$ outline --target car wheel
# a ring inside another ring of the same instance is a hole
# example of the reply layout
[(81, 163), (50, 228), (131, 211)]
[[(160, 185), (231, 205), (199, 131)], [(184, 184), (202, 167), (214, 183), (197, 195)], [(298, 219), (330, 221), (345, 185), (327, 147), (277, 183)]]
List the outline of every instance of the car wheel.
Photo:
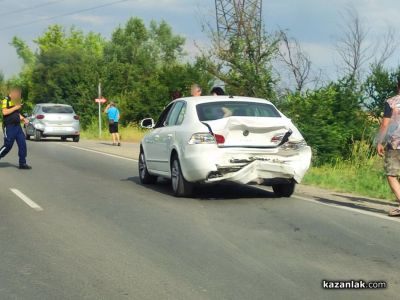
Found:
[(61, 137), (61, 141), (65, 142), (67, 139), (66, 137)]
[(25, 134), (26, 140), (30, 140), (31, 136), (26, 133)]
[(193, 190), (193, 184), (187, 181), (186, 180), (183, 175), (181, 169), (180, 163), (178, 157), (174, 156), (171, 163), (171, 180), (173, 192), (176, 197), (187, 197), (191, 195)]
[(42, 132), (38, 130), (35, 130), (35, 134), (34, 135), (35, 141), (40, 141), (42, 138)]
[(138, 167), (139, 169), (139, 174), (140, 182), (143, 184), (152, 184), (156, 183), (157, 179), (157, 177), (150, 174), (149, 173), (148, 171), (144, 153), (141, 150), (139, 157)]
[(287, 183), (277, 184), (272, 186), (272, 188), (274, 192), (277, 197), (291, 197), (294, 192), (296, 183), (295, 182), (293, 179), (291, 182)]
[(80, 136), (74, 136), (73, 138), (73, 142), (74, 142), (78, 143), (80, 140)]

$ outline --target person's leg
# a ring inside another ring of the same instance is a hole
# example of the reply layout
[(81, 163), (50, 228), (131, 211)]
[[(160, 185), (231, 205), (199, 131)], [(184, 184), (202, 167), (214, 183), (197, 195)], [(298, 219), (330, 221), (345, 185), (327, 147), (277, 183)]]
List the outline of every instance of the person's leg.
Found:
[(114, 130), (117, 142), (118, 147), (119, 146), (121, 145), (120, 142), (119, 127), (119, 123), (117, 122), (114, 124), (115, 126)]
[(26, 165), (27, 150), (26, 141), (25, 135), (20, 125), (19, 127), (18, 132), (16, 136), (16, 141), (19, 149), (18, 153), (19, 157), (19, 164), (22, 165)]
[(390, 187), (392, 191), (395, 195), (397, 199), (398, 202), (400, 202), (400, 183), (397, 177), (395, 176), (387, 176), (387, 179)]
[(116, 144), (116, 134), (114, 133), (112, 133), (112, 136), (113, 144)]
[(2, 158), (6, 156), (9, 153), (13, 146), (16, 136), (16, 132), (13, 126), (9, 126), (4, 128), (4, 144), (0, 149), (0, 158)]

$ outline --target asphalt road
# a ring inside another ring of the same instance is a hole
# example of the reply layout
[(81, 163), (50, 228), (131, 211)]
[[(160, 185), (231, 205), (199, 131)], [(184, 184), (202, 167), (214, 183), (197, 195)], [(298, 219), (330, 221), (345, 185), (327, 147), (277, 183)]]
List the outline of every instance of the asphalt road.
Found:
[[(153, 187), (144, 187), (139, 184), (136, 161), (71, 148), (77, 144), (70, 143), (48, 142), (39, 143), (29, 142), (29, 161), (34, 168), (31, 172), (15, 169), (16, 151), (0, 162), (0, 299), (241, 299), (396, 299), (400, 292), (400, 222), (293, 198), (289, 199), (276, 199), (270, 192), (250, 187), (227, 185), (199, 189), (195, 199), (178, 199), (171, 196), (169, 185), (165, 182)], [(321, 279), (341, 280), (360, 279), (369, 281), (385, 280), (389, 288), (382, 290), (322, 290)], [(41, 207), (30, 206), (21, 199), (21, 192)]]

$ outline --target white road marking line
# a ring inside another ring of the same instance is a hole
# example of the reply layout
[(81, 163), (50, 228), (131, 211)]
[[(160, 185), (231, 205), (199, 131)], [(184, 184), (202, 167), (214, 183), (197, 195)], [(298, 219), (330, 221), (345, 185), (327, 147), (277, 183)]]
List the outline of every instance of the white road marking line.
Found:
[(138, 162), (138, 160), (125, 157), (108, 153), (107, 153), (100, 151), (90, 149), (76, 146), (72, 146), (63, 144), (58, 144), (64, 146), (64, 147), (68, 147), (78, 149), (83, 151), (95, 153), (111, 157), (116, 158), (122, 159), (134, 162)]
[(29, 206), (33, 209), (37, 211), (43, 211), (43, 208), (36, 203), (20, 191), (19, 190), (14, 188), (10, 188), (11, 191), (23, 201)]
[(333, 204), (325, 203), (312, 199), (300, 196), (294, 195), (293, 198), (298, 199), (304, 201), (311, 202), (317, 204), (323, 205), (339, 209), (345, 210), (362, 214), (379, 218), (395, 222), (400, 222), (400, 218), (386, 216), (381, 214), (363, 210), (355, 208)]

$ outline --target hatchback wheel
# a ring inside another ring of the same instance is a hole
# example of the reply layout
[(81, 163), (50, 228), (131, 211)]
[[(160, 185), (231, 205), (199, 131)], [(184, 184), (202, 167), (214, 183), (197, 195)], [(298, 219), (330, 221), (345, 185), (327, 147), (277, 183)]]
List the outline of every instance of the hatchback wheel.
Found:
[(187, 181), (186, 180), (183, 175), (181, 169), (180, 163), (178, 158), (179, 157), (175, 156), (172, 160), (171, 167), (171, 179), (173, 192), (176, 197), (187, 197), (191, 195), (193, 190), (193, 184)]
[(152, 184), (156, 183), (157, 179), (157, 177), (152, 175), (148, 172), (147, 166), (144, 153), (141, 150), (139, 157), (138, 168), (139, 166), (139, 174), (140, 182), (143, 184)]
[(61, 137), (61, 141), (66, 141), (68, 139), (65, 137)]
[(35, 130), (35, 134), (34, 135), (35, 141), (40, 141), (42, 138), (42, 132), (38, 130)]
[(74, 136), (73, 138), (73, 142), (74, 142), (78, 143), (80, 140), (80, 136)]
[(287, 183), (277, 184), (272, 186), (274, 192), (277, 197), (291, 197), (294, 192), (296, 183), (295, 182), (293, 179), (291, 182)]
[(25, 134), (26, 140), (30, 140), (31, 136), (26, 133)]

